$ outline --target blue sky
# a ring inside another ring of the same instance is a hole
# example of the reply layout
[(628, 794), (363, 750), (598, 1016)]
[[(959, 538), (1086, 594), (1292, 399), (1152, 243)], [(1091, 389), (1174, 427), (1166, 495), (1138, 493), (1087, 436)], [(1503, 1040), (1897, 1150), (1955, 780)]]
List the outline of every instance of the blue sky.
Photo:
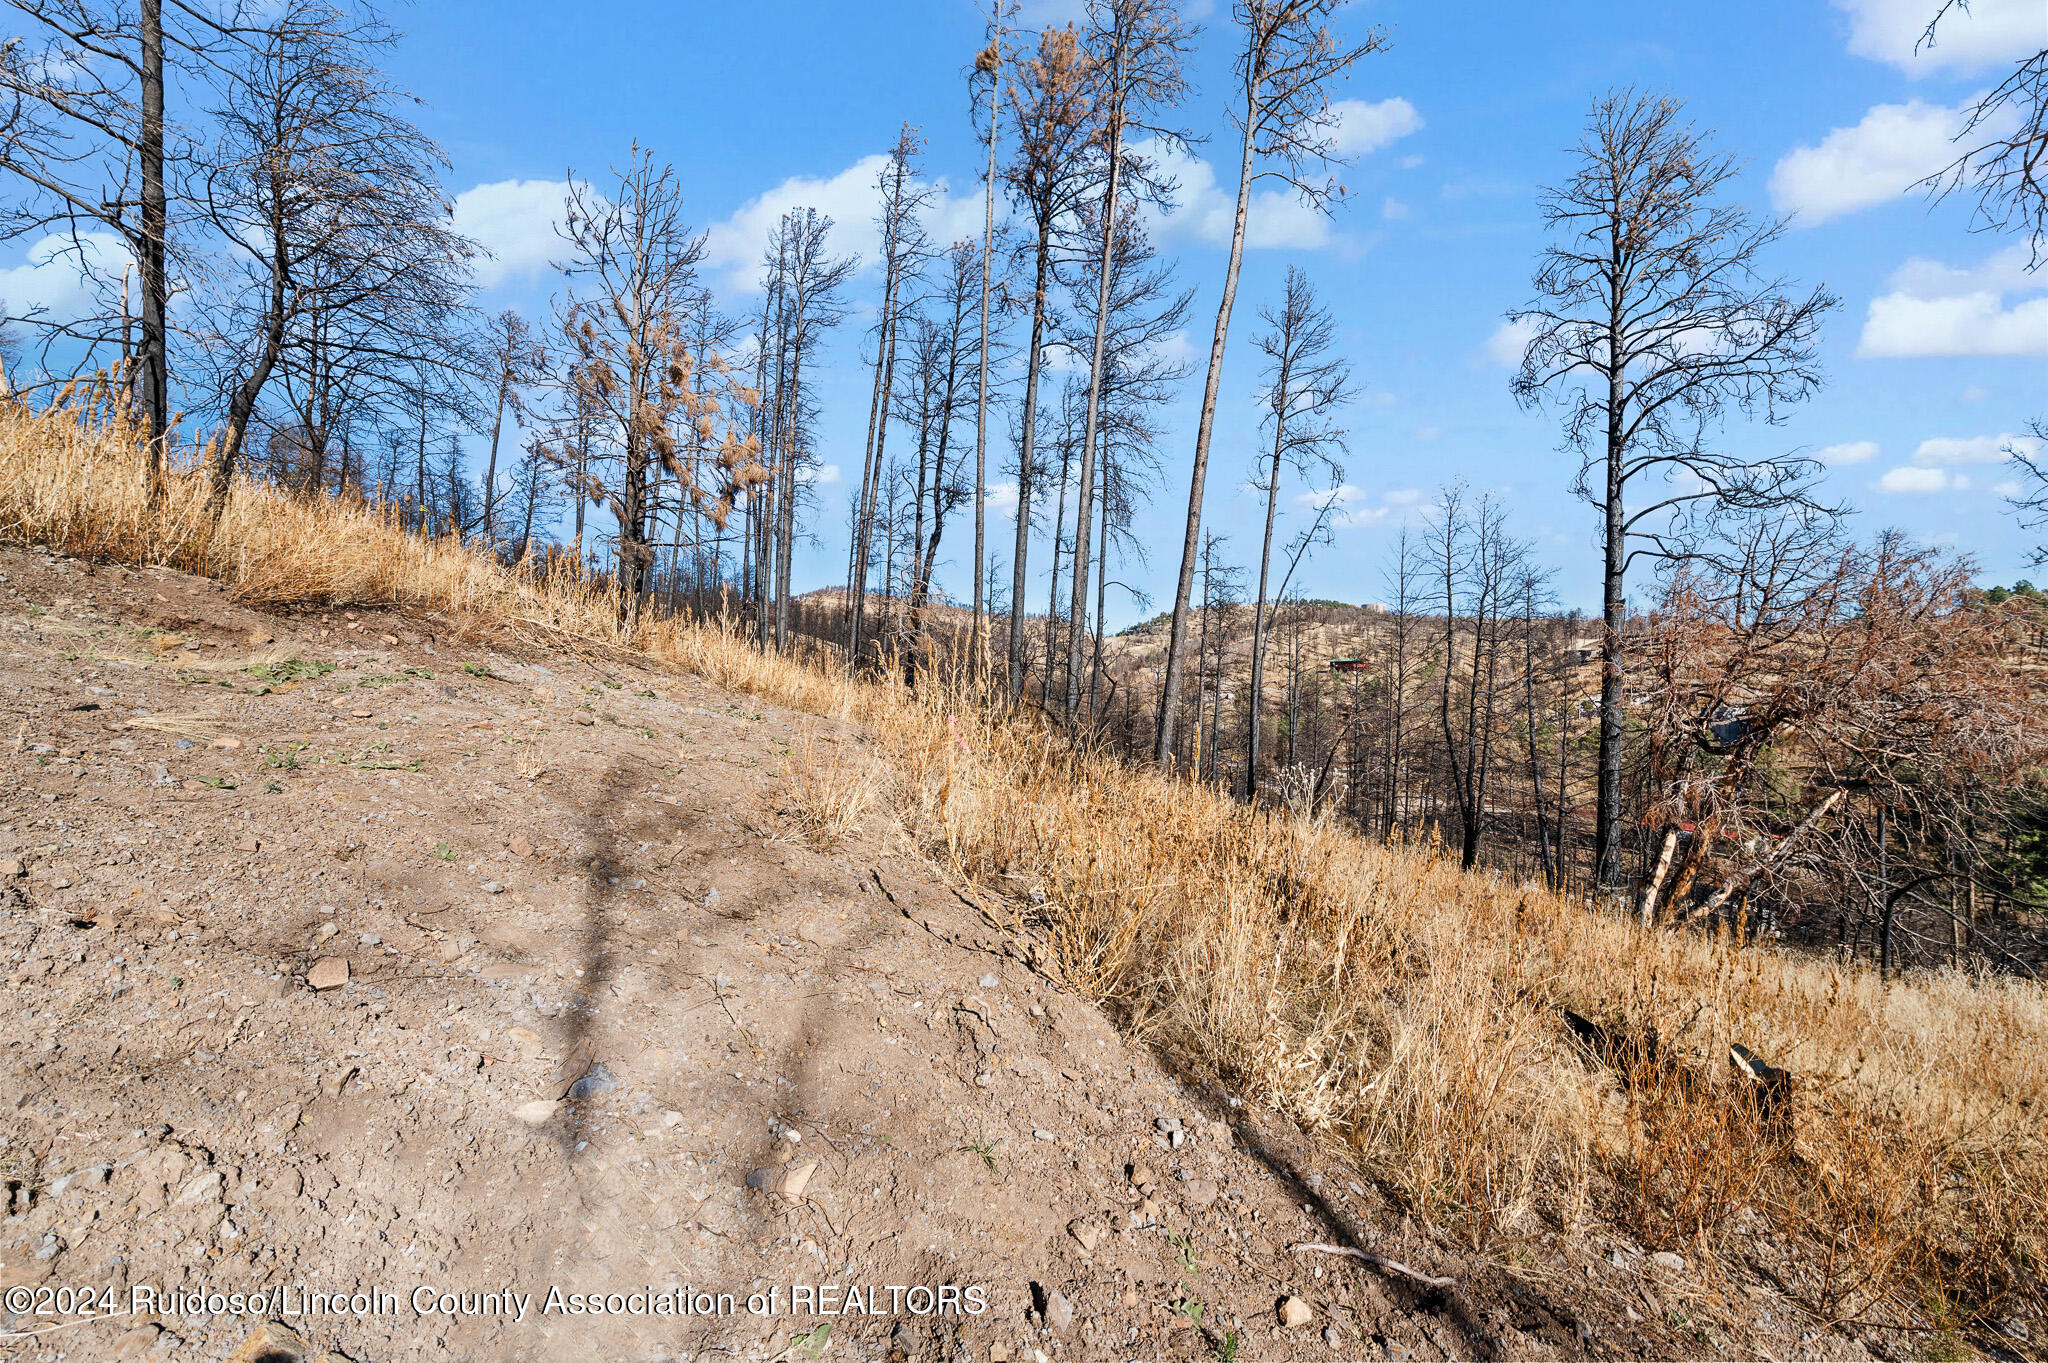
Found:
[[(2027, 275), (2024, 244), (1972, 231), (1967, 202), (1932, 203), (1909, 185), (1947, 161), (1958, 108), (2048, 36), (2042, 0), (1979, 0), (1932, 51), (1912, 52), (1934, 0), (1727, 0), (1717, 5), (1368, 2), (1352, 6), (1352, 25), (1386, 24), (1392, 45), (1363, 63), (1341, 97), (1358, 103), (1348, 203), (1326, 224), (1286, 202), (1259, 205), (1239, 295), (1210, 484), (1210, 520), (1245, 562), (1256, 550), (1255, 500), (1242, 487), (1256, 445), (1252, 332), (1290, 263), (1306, 269), (1332, 307), (1368, 398), (1351, 411), (1343, 526), (1304, 574), (1309, 594), (1378, 600), (1389, 545), (1445, 480), (1461, 476), (1510, 500), (1516, 525), (1556, 568), (1566, 604), (1595, 602), (1593, 513), (1569, 494), (1576, 459), (1559, 450), (1555, 418), (1518, 410), (1510, 395), (1504, 312), (1525, 301), (1542, 236), (1536, 194), (1562, 176), (1591, 98), (1625, 83), (1672, 93), (1748, 165), (1736, 192), (1755, 208), (1798, 215), (1772, 263), (1792, 280), (1825, 283), (1844, 300), (1823, 336), (1828, 388), (1779, 427), (1727, 431), (1736, 449), (1824, 452), (1833, 494), (1859, 507), (1862, 531), (1894, 526), (1977, 555), (1987, 581), (2022, 576), (2029, 542), (2002, 502), (2001, 442), (2048, 412), (2048, 271)], [(710, 232), (710, 275), (729, 309), (746, 308), (765, 229), (782, 207), (805, 202), (841, 220), (841, 249), (871, 254), (872, 164), (907, 119), (929, 137), (928, 174), (944, 183), (935, 236), (979, 229), (980, 192), (963, 75), (983, 32), (971, 0), (893, 0), (885, 6), (762, 0), (747, 5), (434, 0), (395, 12), (406, 33), (393, 73), (425, 102), (417, 117), (451, 154), (459, 223), (495, 250), (482, 303), (543, 316), (559, 283), (547, 267), (564, 174), (600, 175), (636, 141), (675, 165), (697, 221)], [(1227, 0), (1209, 0), (1186, 123), (1211, 139), (1198, 153), (1226, 168), (1183, 167), (1184, 208), (1160, 228), (1159, 244), (1197, 293), (1187, 341), (1203, 355), (1225, 263), (1216, 218), (1234, 192), (1224, 109), (1231, 39)], [(1170, 605), (1199, 373), (1169, 418), (1167, 478), (1138, 527), (1152, 560), (1120, 573)], [(823, 461), (856, 477), (868, 398), (856, 315), (836, 336), (823, 386)], [(800, 586), (824, 585), (843, 573), (846, 477), (820, 485), (819, 543), (799, 555)], [(971, 528), (960, 522), (945, 586), (965, 596)], [(1080, 0), (1030, 0), (1029, 20), (1078, 18)], [(856, 301), (870, 309), (878, 280), (865, 271)], [(17, 258), (0, 291), (29, 288)], [(996, 519), (991, 539), (1006, 545), (1011, 523)], [(1112, 626), (1138, 613), (1113, 603)]]

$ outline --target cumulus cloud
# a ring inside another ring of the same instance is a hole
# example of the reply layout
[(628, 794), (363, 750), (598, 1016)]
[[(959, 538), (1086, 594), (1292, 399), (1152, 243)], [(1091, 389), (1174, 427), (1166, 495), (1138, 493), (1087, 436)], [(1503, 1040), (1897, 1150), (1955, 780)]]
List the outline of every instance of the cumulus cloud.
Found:
[[(1228, 244), (1234, 227), (1236, 185), (1222, 186), (1209, 162), (1185, 152), (1148, 142), (1134, 148), (1177, 182), (1176, 210), (1167, 216), (1149, 212), (1151, 230), (1160, 235), (1185, 234), (1215, 245)], [(1289, 188), (1254, 190), (1248, 209), (1246, 244), (1249, 249), (1319, 249), (1331, 241), (1329, 218)]]
[[(864, 271), (878, 266), (881, 240), (874, 221), (882, 203), (876, 180), (889, 162), (885, 153), (866, 156), (829, 177), (795, 175), (749, 201), (707, 230), (705, 264), (730, 294), (747, 295), (760, 289), (763, 257), (769, 237), (784, 211), (811, 207), (834, 221), (829, 245), (834, 256), (857, 255)], [(941, 246), (958, 239), (980, 239), (983, 225), (984, 203), (979, 193), (954, 194), (946, 180), (932, 181), (932, 200), (923, 218), (930, 238)]]
[(1833, 467), (1865, 463), (1880, 453), (1880, 447), (1873, 441), (1857, 441), (1831, 445), (1815, 451), (1814, 458), (1826, 465)]
[(551, 261), (563, 255), (563, 244), (556, 227), (563, 219), (568, 181), (512, 180), (477, 185), (455, 197), (453, 223), (456, 230), (481, 244), (490, 255), (476, 263), (476, 283), (486, 289), (545, 270)]
[(1905, 466), (1889, 470), (1882, 476), (1877, 485), (1882, 492), (1904, 494), (1929, 494), (1968, 488), (1967, 480), (1942, 469)]
[(1014, 479), (988, 483), (986, 490), (985, 506), (988, 514), (1000, 516), (1014, 521), (1019, 503), (1018, 487)]
[(2044, 18), (2039, 0), (1972, 0), (1966, 12), (1953, 8), (1937, 28), (1932, 44), (1923, 42), (1928, 23), (1940, 5), (1923, 0), (1833, 0), (1834, 7), (1849, 14), (1849, 51), (1855, 55), (1890, 64), (1915, 77), (1940, 71), (1971, 72), (1993, 67), (2039, 49)]
[(1853, 211), (1892, 200), (1951, 163), (1958, 154), (1951, 140), (1962, 130), (1967, 116), (1963, 111), (1915, 99), (1909, 103), (1876, 105), (1855, 126), (1834, 129), (1816, 146), (1796, 148), (1777, 163), (1768, 188), (1776, 208), (1797, 215), (1800, 226), (1812, 226)]
[(842, 472), (839, 465), (831, 463), (800, 468), (798, 472), (798, 480), (821, 486), (836, 486), (841, 480)]
[(1404, 98), (1393, 97), (1375, 102), (1352, 100), (1334, 101), (1330, 107), (1335, 123), (1331, 133), (1331, 140), (1339, 155), (1356, 156), (1369, 154), (1419, 130), (1424, 122), (1412, 104)]
[(2048, 279), (2027, 274), (2025, 246), (2017, 244), (1998, 253), (1976, 269), (1961, 270), (1923, 259), (1910, 260), (1892, 275), (1890, 292), (1871, 300), (1858, 346), (1858, 356), (1885, 358), (2048, 355), (2048, 295), (2006, 303), (2008, 292), (2038, 293), (2048, 287)]
[(2002, 463), (2016, 453), (2034, 459), (2040, 452), (2041, 442), (2031, 437), (2006, 433), (2001, 435), (1969, 438), (1934, 438), (1923, 441), (1915, 451), (1912, 464), (1924, 468), (1943, 468), (1961, 465)]
[(1384, 199), (1381, 210), (1382, 218), (1390, 221), (1407, 219), (1411, 212), (1409, 205), (1391, 196)]
[(1489, 362), (1503, 367), (1514, 368), (1520, 365), (1527, 346), (1538, 330), (1539, 324), (1533, 317), (1519, 320), (1501, 322), (1482, 346), (1483, 355)]
[(48, 234), (30, 245), (17, 265), (0, 271), (0, 301), (14, 317), (40, 311), (54, 321), (73, 321), (99, 309), (98, 293), (119, 288), (119, 281), (132, 260), (121, 237), (107, 232), (80, 233), (75, 250), (69, 234)]

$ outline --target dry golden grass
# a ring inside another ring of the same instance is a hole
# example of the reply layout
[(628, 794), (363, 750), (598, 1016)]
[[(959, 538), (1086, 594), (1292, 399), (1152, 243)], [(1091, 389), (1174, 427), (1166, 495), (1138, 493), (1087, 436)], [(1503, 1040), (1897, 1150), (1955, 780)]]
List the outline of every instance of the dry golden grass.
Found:
[[(731, 690), (862, 727), (891, 772), (904, 835), (968, 888), (1042, 884), (1048, 896), (1031, 926), (1049, 936), (1067, 981), (1104, 1001), (1131, 1032), (1351, 1150), (1364, 1173), (1424, 1221), (1482, 1251), (1607, 1228), (1710, 1264), (1761, 1263), (1818, 1320), (1948, 1323), (2019, 1312), (2040, 1320), (2048, 1177), (2040, 1115), (2048, 1098), (2048, 999), (2030, 983), (1951, 972), (1883, 984), (1874, 974), (1697, 936), (1653, 930), (1414, 851), (1375, 845), (1320, 820), (1241, 808), (1196, 786), (1072, 750), (1043, 726), (967, 702), (958, 686), (904, 687), (847, 677), (825, 664), (762, 654), (731, 631), (660, 621), (626, 640), (608, 603), (577, 582), (530, 582), (452, 544), (419, 542), (366, 511), (243, 485), (218, 528), (205, 524), (197, 480), (176, 478), (160, 510), (143, 506), (130, 434), (116, 422), (0, 411), (0, 541), (47, 544), (66, 553), (171, 566), (221, 579), (241, 599), (458, 611), (632, 647)], [(790, 789), (799, 820), (834, 838), (857, 823), (879, 780), (866, 754), (821, 759), (813, 742)], [(1728, 1042), (1740, 1041), (1801, 1077), (1790, 1136), (1772, 1127), (1726, 1074)], [(1577, 1049), (1558, 1022), (1566, 1005), (1621, 1032), (1657, 1031), (1664, 1059), (1619, 1077)]]
[(864, 818), (875, 803), (883, 785), (883, 774), (875, 762), (850, 750), (846, 742), (821, 739), (816, 728), (807, 729), (785, 775), (785, 817), (815, 848), (832, 850), (860, 830)]

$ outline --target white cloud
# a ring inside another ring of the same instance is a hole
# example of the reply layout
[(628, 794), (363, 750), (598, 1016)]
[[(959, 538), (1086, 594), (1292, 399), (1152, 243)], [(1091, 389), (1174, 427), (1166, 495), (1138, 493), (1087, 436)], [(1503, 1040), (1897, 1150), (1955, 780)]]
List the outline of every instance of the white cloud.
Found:
[(799, 480), (822, 486), (835, 486), (841, 481), (842, 471), (839, 465), (831, 463), (824, 464), (800, 469), (798, 474)]
[(1990, 390), (1980, 385), (1970, 385), (1964, 389), (1961, 395), (1961, 400), (1967, 403), (1980, 403), (1990, 396)]
[[(1151, 228), (1161, 236), (1173, 233), (1190, 234), (1213, 245), (1227, 245), (1234, 228), (1236, 185), (1220, 185), (1213, 167), (1201, 158), (1146, 142), (1134, 148), (1177, 182), (1175, 212), (1162, 216), (1148, 210)], [(1290, 189), (1255, 189), (1248, 206), (1246, 244), (1249, 249), (1314, 250), (1328, 245), (1332, 237), (1329, 218)]]
[(1411, 212), (1410, 207), (1405, 203), (1393, 197), (1387, 197), (1383, 202), (1381, 210), (1382, 218), (1390, 221), (1407, 219)]
[(1336, 151), (1343, 156), (1358, 156), (1371, 153), (1419, 130), (1423, 125), (1423, 119), (1407, 99), (1394, 97), (1376, 102), (1353, 100), (1334, 101), (1329, 108), (1336, 121), (1330, 136)]
[(1398, 163), (1399, 167), (1404, 170), (1410, 170), (1418, 168), (1427, 162), (1423, 155), (1410, 155), (1400, 159)]
[(1960, 270), (1924, 259), (1909, 260), (1890, 279), (1891, 292), (1870, 301), (1857, 352), (1862, 357), (1893, 358), (2048, 355), (2048, 295), (2006, 305), (2005, 293), (2048, 290), (2048, 277), (2030, 276), (2025, 269), (2025, 247), (2019, 243), (1996, 254), (1975, 270)]
[(1913, 494), (1930, 494), (1951, 490), (1955, 481), (1946, 470), (1911, 467), (1899, 467), (1886, 472), (1877, 484), (1879, 490), (1890, 493)]
[(491, 254), (477, 262), (476, 281), (482, 288), (493, 288), (508, 281), (546, 269), (551, 261), (561, 256), (564, 245), (556, 229), (564, 214), (568, 181), (514, 180), (480, 184), (455, 197), (453, 223), (456, 230), (474, 239)]
[(41, 308), (52, 321), (73, 321), (98, 309), (97, 292), (118, 289), (124, 269), (133, 262), (120, 236), (105, 232), (80, 233), (76, 251), (68, 234), (48, 234), (31, 244), (18, 265), (0, 271), (0, 298), (11, 315), (22, 316)]
[(2031, 437), (2007, 434), (1969, 438), (1934, 438), (1923, 441), (1915, 451), (1913, 464), (1923, 468), (1941, 468), (1961, 465), (2002, 463), (2016, 453), (2032, 458), (2039, 454), (2041, 442)]
[(1496, 365), (1513, 368), (1521, 364), (1525, 350), (1539, 328), (1539, 322), (1531, 317), (1515, 321), (1503, 321), (1493, 332), (1484, 344), (1483, 353), (1486, 359)]
[[(858, 255), (862, 270), (872, 270), (879, 262), (880, 238), (875, 222), (881, 201), (876, 179), (888, 163), (887, 155), (879, 153), (864, 157), (831, 177), (793, 176), (743, 204), (737, 211), (707, 229), (705, 268), (720, 275), (725, 290), (742, 296), (758, 291), (769, 234), (785, 211), (811, 207), (834, 221), (828, 247), (834, 256)], [(958, 239), (981, 239), (985, 205), (979, 192), (954, 195), (944, 179), (932, 182), (933, 196), (923, 218), (928, 235), (941, 248)]]
[(1812, 226), (1853, 211), (1894, 199), (1954, 161), (1957, 151), (1951, 140), (1965, 126), (1965, 112), (1915, 99), (1909, 103), (1876, 105), (1853, 127), (1833, 129), (1817, 146), (1796, 148), (1779, 161), (1769, 182), (1773, 204), (1782, 212), (1796, 213), (1800, 226)]
[(1932, 45), (1921, 42), (1928, 24), (1940, 6), (1937, 0), (1833, 0), (1835, 7), (1850, 14), (1849, 51), (1855, 55), (1890, 64), (1914, 76), (1941, 70), (1968, 72), (1995, 66), (2039, 49), (2043, 35), (2043, 13), (2040, 0), (1971, 0), (1967, 12), (1953, 8), (1938, 27)]
[(1858, 441), (1835, 444), (1817, 450), (1812, 457), (1829, 466), (1834, 467), (1865, 463), (1880, 453), (1880, 447), (1873, 441)]
[(986, 488), (985, 505), (988, 514), (1001, 516), (1014, 521), (1019, 503), (1018, 487), (1014, 480), (1004, 480), (988, 484)]
[(2007, 479), (1995, 484), (1991, 490), (1995, 494), (2008, 500), (2018, 498), (2024, 491), (2023, 485), (2019, 481)]

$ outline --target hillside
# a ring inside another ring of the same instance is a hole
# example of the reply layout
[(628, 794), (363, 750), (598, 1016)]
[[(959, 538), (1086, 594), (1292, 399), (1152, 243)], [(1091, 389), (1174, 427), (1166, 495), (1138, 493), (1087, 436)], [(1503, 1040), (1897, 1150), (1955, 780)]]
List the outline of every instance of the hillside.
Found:
[[(1059, 984), (1042, 945), (956, 896), (875, 810), (829, 851), (806, 839), (790, 788), (798, 762), (871, 764), (860, 734), (608, 653), (566, 656), (437, 619), (326, 611), (282, 618), (237, 608), (213, 582), (7, 551), (2, 674), (16, 717), (4, 811), (6, 967), (21, 1024), (7, 1042), (15, 1100), (1, 1125), (14, 1212), (1, 1239), (7, 1285), (216, 1291), (540, 1288), (527, 1322), (396, 1313), (309, 1322), (304, 1334), (348, 1358), (581, 1358), (593, 1345), (656, 1358), (719, 1348), (770, 1358), (821, 1323), (861, 1357), (894, 1343), (918, 1357), (1030, 1357), (1032, 1348), (1200, 1357), (1234, 1333), (1261, 1355), (1576, 1356), (1573, 1326), (1611, 1323), (1488, 1282), (1448, 1295), (1288, 1247), (1351, 1236), (1435, 1270), (1474, 1267), (1383, 1226), (1295, 1141), (1265, 1151), (1265, 1125), (1180, 1081)], [(611, 1322), (540, 1316), (546, 1285), (587, 1292), (681, 1285), (720, 1290), (819, 1282), (985, 1288), (985, 1314)], [(161, 1311), (53, 1332), (24, 1356), (222, 1358), (250, 1330), (232, 1315)], [(1283, 1335), (1275, 1304), (1295, 1293), (1311, 1320)]]
[[(188, 480), (150, 509), (124, 474), (124, 434), (61, 414), (0, 418), (1, 655), (14, 730), (0, 824), (14, 1101), (0, 1117), (12, 1213), (0, 1235), (6, 1287), (191, 1290), (395, 1291), (394, 1309), (357, 1318), (198, 1308), (72, 1324), (11, 1314), (6, 1343), (25, 1358), (265, 1359), (263, 1315), (345, 1359), (767, 1358), (1509, 1358), (2029, 1356), (2043, 1331), (2038, 1282), (2047, 1020), (2037, 985), (1948, 974), (1899, 983), (1597, 916), (1579, 904), (1083, 755), (969, 698), (845, 678), (673, 621), (626, 641), (573, 585), (520, 583), (449, 544), (413, 541), (366, 513), (246, 486), (211, 530)], [(416, 1317), (412, 1289), (548, 1294), (670, 1286), (736, 1294), (732, 1315)], [(820, 1284), (982, 1289), (984, 1312), (746, 1313), (746, 1294)], [(1732, 1043), (1792, 1072), (1758, 1090), (1727, 1068)]]

